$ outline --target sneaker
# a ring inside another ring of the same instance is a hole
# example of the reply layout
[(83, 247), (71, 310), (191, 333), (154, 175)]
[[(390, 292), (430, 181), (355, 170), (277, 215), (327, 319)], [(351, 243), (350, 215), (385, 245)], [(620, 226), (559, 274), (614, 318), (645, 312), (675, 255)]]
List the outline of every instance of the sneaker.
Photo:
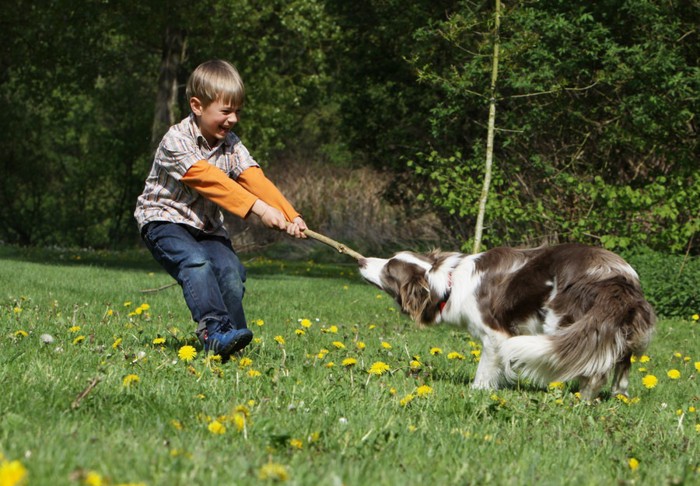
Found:
[(246, 347), (251, 341), (253, 337), (253, 332), (246, 328), (242, 329), (236, 329), (230, 328), (227, 330), (220, 329), (212, 332), (207, 328), (201, 333), (200, 338), (204, 346), (205, 351), (220, 355), (222, 358), (226, 359), (232, 354)]

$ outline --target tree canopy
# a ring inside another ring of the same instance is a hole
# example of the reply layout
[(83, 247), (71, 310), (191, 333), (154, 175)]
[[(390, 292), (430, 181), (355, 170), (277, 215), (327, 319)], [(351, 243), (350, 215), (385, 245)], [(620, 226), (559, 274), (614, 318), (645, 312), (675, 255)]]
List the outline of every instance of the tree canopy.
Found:
[[(0, 105), (3, 111), (0, 134), (0, 240), (27, 245), (122, 247), (137, 242), (132, 214), (160, 134), (188, 112), (183, 85), (195, 65), (210, 58), (225, 58), (238, 66), (248, 89), (243, 121), (237, 130), (255, 155), (272, 163), (307, 159), (343, 167), (369, 166), (395, 174), (392, 202), (406, 204), (409, 211), (435, 210), (454, 239), (467, 249), (473, 235), (485, 157), (494, 7), (491, 1), (305, 0), (206, 0), (199, 2), (64, 0), (21, 1), (1, 18)], [(487, 245), (537, 243), (544, 240), (593, 239), (615, 249), (641, 243), (659, 249), (698, 254), (700, 175), (697, 146), (700, 76), (698, 65), (700, 10), (698, 2), (534, 0), (508, 3), (502, 13), (500, 29), (501, 57), (495, 96), (497, 107), (492, 195), (488, 200), (484, 241)]]

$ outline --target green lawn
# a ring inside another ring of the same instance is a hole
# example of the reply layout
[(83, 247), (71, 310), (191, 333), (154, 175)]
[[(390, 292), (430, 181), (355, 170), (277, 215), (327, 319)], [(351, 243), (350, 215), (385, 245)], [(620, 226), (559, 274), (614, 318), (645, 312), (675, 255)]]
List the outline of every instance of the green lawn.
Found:
[[(700, 387), (698, 383), (700, 323), (690, 320), (662, 320), (645, 362), (634, 363), (628, 403), (612, 396), (594, 404), (582, 403), (570, 387), (539, 390), (526, 386), (493, 392), (473, 391), (469, 388), (480, 350), (468, 335), (450, 328), (418, 329), (378, 290), (360, 281), (353, 266), (255, 260), (246, 262), (249, 272), (245, 305), (256, 340), (242, 356), (225, 364), (206, 358), (193, 337), (194, 327), (177, 286), (147, 295), (139, 291), (171, 282), (145, 254), (23, 251), (0, 247), (0, 454), (0, 484), (10, 484), (11, 469), (25, 470), (29, 485), (126, 484), (168, 485), (203, 484), (260, 484), (266, 481), (308, 485), (505, 484), (700, 484)], [(190, 363), (178, 358), (180, 349), (190, 344), (199, 352)], [(641, 384), (645, 375), (656, 375), (659, 384), (649, 390)], [(388, 364), (388, 371), (376, 375), (367, 372), (378, 362)], [(681, 372), (678, 380), (668, 377), (669, 370)]]

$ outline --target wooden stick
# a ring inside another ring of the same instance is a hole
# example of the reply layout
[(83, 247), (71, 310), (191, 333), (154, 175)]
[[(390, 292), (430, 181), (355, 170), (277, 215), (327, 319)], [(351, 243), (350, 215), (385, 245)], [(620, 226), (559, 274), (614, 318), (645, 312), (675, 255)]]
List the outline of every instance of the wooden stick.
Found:
[[(335, 249), (340, 253), (346, 254), (357, 260), (363, 259), (364, 256), (341, 243), (307, 228), (303, 232), (306, 236), (321, 242)], [(156, 288), (143, 289), (139, 291), (142, 293), (154, 293), (177, 285), (177, 282), (173, 282)], [(291, 223), (287, 223), (289, 226)]]
[(95, 377), (81, 393), (77, 395), (75, 399), (71, 405), (71, 409), (77, 409), (80, 405), (81, 401), (95, 388), (100, 381), (101, 381), (99, 377)]
[(357, 260), (364, 258), (361, 254), (353, 250), (345, 245), (334, 240), (330, 238), (320, 234), (309, 229), (307, 229), (302, 232), (307, 236), (317, 240), (336, 249), (338, 252), (346, 254), (352, 257)]

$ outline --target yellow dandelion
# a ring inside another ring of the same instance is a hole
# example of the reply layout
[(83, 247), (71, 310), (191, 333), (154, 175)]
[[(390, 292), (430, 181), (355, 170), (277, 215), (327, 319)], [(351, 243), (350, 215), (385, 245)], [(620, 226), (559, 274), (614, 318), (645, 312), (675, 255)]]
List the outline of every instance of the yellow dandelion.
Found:
[(283, 465), (275, 463), (267, 463), (260, 468), (258, 472), (258, 479), (265, 481), (270, 480), (284, 482), (289, 479), (289, 474), (286, 467)]
[(253, 363), (252, 359), (248, 357), (242, 357), (239, 362), (239, 366), (240, 368), (244, 368), (252, 365)]
[(639, 360), (641, 363), (645, 363), (649, 362), (651, 358), (647, 355), (642, 355), (639, 359)]
[(209, 424), (207, 428), (213, 434), (217, 435), (221, 435), (225, 434), (226, 430), (226, 426), (219, 421), (215, 420), (210, 423)]
[(696, 314), (698, 313), (694, 314), (691, 317), (692, 320), (696, 321), (700, 320), (700, 314)]
[(301, 440), (293, 438), (294, 439), (290, 439), (289, 443), (290, 447), (294, 449), (301, 450), (303, 447), (303, 443)]
[(362, 350), (364, 350), (366, 348), (366, 344), (364, 342), (360, 341), (359, 340), (356, 344), (357, 349)]
[(285, 339), (280, 335), (278, 335), (274, 337), (274, 340), (281, 345), (284, 345), (285, 343)]
[(135, 374), (127, 374), (123, 379), (122, 385), (125, 387), (129, 387), (139, 382), (140, 380), (139, 376)]
[(251, 369), (247, 372), (248, 377), (255, 378), (261, 376), (261, 372), (257, 370)]
[(85, 336), (81, 335), (78, 335), (73, 341), (73, 345), (82, 343), (85, 340)]
[(507, 403), (507, 402), (504, 398), (500, 397), (496, 394), (492, 394), (490, 397), (491, 400), (497, 403), (499, 407), (505, 407)]
[(184, 426), (180, 420), (174, 419), (170, 421), (171, 426), (177, 430), (180, 431), (184, 429)]
[(672, 369), (667, 372), (667, 375), (670, 379), (675, 380), (679, 379), (681, 376), (681, 374), (679, 370), (675, 369)]
[(386, 372), (390, 370), (390, 369), (389, 365), (383, 362), (379, 361), (374, 363), (373, 363), (368, 371), (369, 374), (377, 375), (381, 375)]
[(688, 413), (694, 413), (696, 412), (696, 408), (694, 406), (690, 406), (688, 409)]
[(0, 454), (0, 485), (15, 486), (26, 484), (28, 474), (26, 469), (19, 460), (7, 461)]
[(335, 348), (340, 349), (345, 349), (345, 345), (341, 342), (339, 341), (335, 341), (331, 343)]
[(478, 360), (479, 359), (481, 354), (481, 350), (477, 349), (473, 349), (475, 350), (471, 350), (470, 353), (474, 358)]
[(357, 364), (357, 360), (354, 358), (347, 358), (342, 361), (342, 366), (347, 367), (351, 367)]
[(548, 386), (549, 389), (552, 390), (563, 390), (564, 388), (564, 383), (555, 381), (556, 382), (550, 382)]
[(13, 313), (16, 315), (20, 315), (23, 310), (21, 307), (17, 306), (16, 305), (13, 309)]
[(399, 402), (400, 405), (404, 407), (408, 405), (409, 403), (415, 399), (415, 395), (411, 394), (409, 394), (402, 398)]
[(416, 371), (420, 370), (422, 366), (422, 364), (417, 360), (411, 360), (409, 364), (411, 370)]
[(653, 388), (657, 385), (658, 381), (657, 377), (653, 375), (649, 374), (645, 376), (644, 376), (642, 380), (642, 384), (648, 389), (652, 389)]
[(246, 415), (243, 413), (238, 412), (233, 415), (232, 420), (234, 426), (238, 432), (240, 432), (244, 430), (246, 426)]
[(381, 347), (385, 349), (392, 349), (392, 347), (390, 343), (383, 341), (381, 343)]
[(456, 360), (454, 359), (460, 360), (464, 360), (465, 358), (465, 356), (458, 352), (450, 352), (449, 354), (448, 352), (447, 358), (450, 360)]
[(165, 344), (166, 340), (164, 337), (158, 337), (154, 339), (153, 339), (152, 343), (155, 345), (161, 345)]
[(695, 427), (696, 432), (699, 432), (700, 434), (700, 423), (698, 424), (696, 424)]
[(94, 471), (88, 471), (83, 479), (83, 483), (88, 486), (102, 486), (106, 483), (100, 474)]
[(112, 309), (108, 309), (106, 312), (106, 316), (108, 317), (112, 317), (114, 315), (114, 311)]
[(324, 348), (322, 349), (321, 349), (317, 355), (317, 358), (320, 359), (324, 359), (325, 357), (329, 352), (330, 351)]
[(324, 365), (327, 368), (331, 368), (335, 366), (335, 363), (332, 361), (329, 362)]
[(131, 301), (127, 301), (123, 303), (123, 306), (125, 307), (129, 307), (133, 304), (132, 303)]
[(376, 328), (376, 324), (370, 324), (368, 327), (369, 330), (372, 330)]
[(637, 470), (639, 466), (639, 461), (635, 458), (630, 458), (628, 462), (628, 464), (629, 468), (633, 471)]
[(81, 326), (74, 325), (69, 328), (68, 331), (72, 333), (75, 333), (81, 330)]
[(700, 372), (700, 361), (696, 361), (694, 364), (694, 366), (696, 370), (696, 371)]
[(297, 329), (296, 328), (295, 333), (297, 336), (301, 336), (305, 335), (305, 331), (302, 329)]
[(123, 338), (116, 338), (112, 345), (112, 348), (116, 350), (117, 349), (121, 346), (123, 340), (121, 339)]
[(432, 387), (431, 387), (427, 385), (422, 385), (416, 389), (416, 394), (418, 397), (422, 397), (430, 395), (433, 391)]
[(431, 355), (439, 355), (443, 353), (442, 349), (438, 347), (433, 347), (429, 351)]
[(29, 334), (25, 331), (23, 330), (19, 330), (14, 333), (15, 338), (16, 337), (27, 337), (28, 335)]
[(309, 328), (312, 326), (312, 322), (308, 319), (302, 319), (300, 323), (301, 326), (305, 328)]
[(626, 404), (628, 404), (630, 403), (630, 399), (625, 395), (621, 394), (617, 394), (615, 398), (620, 401)]
[(182, 361), (189, 362), (193, 360), (198, 355), (196, 350), (193, 346), (185, 345), (180, 348), (178, 352), (178, 356)]
[(338, 328), (336, 325), (332, 325), (327, 328), (322, 330), (323, 332), (330, 333), (334, 333), (334, 334), (338, 332)]

